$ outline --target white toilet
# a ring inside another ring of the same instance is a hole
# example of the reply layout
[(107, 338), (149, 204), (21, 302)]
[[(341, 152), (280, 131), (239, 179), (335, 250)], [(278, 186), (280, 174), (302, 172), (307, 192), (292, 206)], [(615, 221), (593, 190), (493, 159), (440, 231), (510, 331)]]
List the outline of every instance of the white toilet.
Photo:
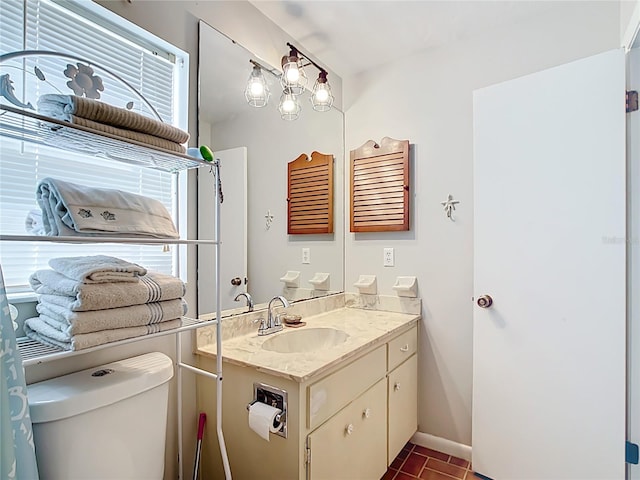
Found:
[(39, 474), (42, 480), (78, 480), (99, 479), (104, 480), (163, 479), (169, 381), (173, 375), (173, 364), (170, 358), (160, 352), (153, 352), (37, 383), (28, 386), (28, 397), (33, 428)]

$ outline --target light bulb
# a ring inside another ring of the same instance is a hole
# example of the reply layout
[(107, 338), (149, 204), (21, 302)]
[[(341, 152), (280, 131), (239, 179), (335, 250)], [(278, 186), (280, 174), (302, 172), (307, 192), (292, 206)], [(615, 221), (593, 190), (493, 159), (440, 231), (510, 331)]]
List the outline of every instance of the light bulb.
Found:
[(255, 96), (259, 96), (263, 95), (264, 91), (264, 87), (262, 83), (258, 80), (254, 80), (251, 84), (250, 89), (252, 95)]
[(285, 112), (291, 112), (295, 111), (295, 101), (292, 99), (288, 98), (283, 101), (282, 106), (282, 110)]
[(329, 97), (329, 93), (326, 88), (319, 88), (315, 93), (315, 97), (317, 102), (319, 102), (323, 103), (327, 101)]
[(290, 64), (286, 74), (287, 81), (291, 84), (295, 84), (299, 81), (300, 77), (300, 73), (298, 67), (294, 64)]

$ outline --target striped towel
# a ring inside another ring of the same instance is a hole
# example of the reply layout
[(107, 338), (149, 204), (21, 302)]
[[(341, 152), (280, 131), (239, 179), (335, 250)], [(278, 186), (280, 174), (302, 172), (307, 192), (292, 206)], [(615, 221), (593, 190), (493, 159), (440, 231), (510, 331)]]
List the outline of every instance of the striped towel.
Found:
[(43, 344), (55, 346), (67, 350), (80, 350), (130, 338), (139, 337), (151, 334), (165, 331), (177, 328), (181, 326), (181, 320), (177, 319), (152, 325), (105, 330), (91, 333), (70, 336), (53, 327), (42, 321), (40, 317), (33, 317), (25, 320), (24, 327), (25, 332), (28, 337)]
[(68, 257), (62, 257), (54, 258), (49, 260), (49, 266), (66, 277), (73, 279), (80, 282), (89, 283), (128, 282), (138, 282), (140, 276), (144, 275), (148, 272), (144, 267), (115, 257), (100, 255), (92, 256)]
[(187, 303), (182, 299), (178, 299), (110, 309), (81, 312), (73, 312), (58, 305), (50, 303), (42, 299), (37, 305), (36, 309), (40, 315), (40, 319), (52, 327), (70, 336), (78, 334), (97, 332), (102, 330), (151, 325), (179, 318), (187, 312)]
[(145, 275), (138, 277), (140, 282), (115, 282), (95, 284), (90, 284), (69, 278), (54, 270), (45, 269), (34, 272), (30, 277), (29, 281), (32, 288), (40, 297), (41, 301), (57, 305), (71, 311), (89, 311), (115, 308), (154, 302), (160, 302), (183, 297), (187, 291), (185, 285), (179, 278), (157, 272), (149, 272)]
[(189, 138), (189, 134), (181, 129), (132, 111), (114, 106), (95, 100), (73, 95), (51, 94), (46, 94), (39, 97), (38, 102), (38, 111), (43, 114), (71, 122), (71, 115), (120, 128), (140, 132), (181, 144), (187, 142)]

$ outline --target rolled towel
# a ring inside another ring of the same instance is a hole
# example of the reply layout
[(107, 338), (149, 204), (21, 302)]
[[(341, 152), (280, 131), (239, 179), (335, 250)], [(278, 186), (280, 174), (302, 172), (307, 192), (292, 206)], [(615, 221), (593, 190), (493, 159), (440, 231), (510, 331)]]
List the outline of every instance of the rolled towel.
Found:
[(33, 209), (29, 211), (25, 220), (25, 228), (27, 232), (32, 235), (45, 235), (45, 231), (43, 223), (42, 211), (38, 209)]
[(38, 102), (38, 111), (42, 114), (69, 121), (72, 115), (121, 128), (140, 132), (166, 139), (179, 144), (187, 142), (189, 138), (189, 133), (160, 121), (132, 111), (107, 104), (103, 102), (73, 95), (53, 94), (46, 94), (39, 97)]
[(114, 257), (102, 255), (96, 255), (92, 256), (68, 257), (61, 257), (50, 259), (48, 263), (50, 267), (59, 273), (73, 280), (89, 284), (94, 283), (123, 282), (139, 282), (139, 277), (146, 274), (147, 270), (142, 266)]
[(58, 305), (49, 303), (44, 298), (35, 306), (41, 319), (69, 336), (105, 330), (156, 324), (183, 316), (187, 310), (187, 303), (182, 299), (178, 299), (111, 309), (81, 312), (73, 312)]
[(165, 206), (160, 201), (139, 195), (118, 190), (87, 187), (51, 178), (45, 178), (39, 182), (36, 192), (36, 199), (41, 209), (45, 234), (51, 236), (108, 236), (121, 236), (167, 238), (178, 238), (179, 235)]
[(41, 343), (58, 347), (67, 350), (80, 350), (113, 342), (170, 330), (181, 326), (181, 319), (177, 319), (150, 325), (107, 330), (84, 334), (70, 336), (51, 326), (38, 317), (33, 317), (25, 320), (24, 327), (25, 334), (30, 338)]
[(58, 305), (72, 311), (89, 311), (107, 309), (154, 302), (159, 302), (183, 297), (186, 292), (185, 284), (178, 278), (158, 272), (149, 271), (146, 275), (140, 276), (138, 283), (122, 282), (91, 284), (71, 279), (54, 270), (45, 269), (34, 272), (29, 279), (30, 285), (35, 292), (41, 295), (41, 300)]

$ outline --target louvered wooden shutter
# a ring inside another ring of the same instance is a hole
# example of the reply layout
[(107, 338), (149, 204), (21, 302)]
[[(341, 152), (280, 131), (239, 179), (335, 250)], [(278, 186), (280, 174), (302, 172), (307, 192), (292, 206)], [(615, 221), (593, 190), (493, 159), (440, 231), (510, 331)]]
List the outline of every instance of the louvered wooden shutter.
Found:
[(381, 140), (380, 145), (371, 140), (367, 142), (360, 147), (350, 152), (351, 166), (351, 215), (350, 232), (357, 232), (402, 231), (409, 230), (409, 140), (397, 140), (386, 137)]
[(288, 234), (312, 234), (333, 233), (333, 155), (329, 155), (313, 152), (310, 159), (306, 154), (302, 154), (295, 160), (288, 163)]

